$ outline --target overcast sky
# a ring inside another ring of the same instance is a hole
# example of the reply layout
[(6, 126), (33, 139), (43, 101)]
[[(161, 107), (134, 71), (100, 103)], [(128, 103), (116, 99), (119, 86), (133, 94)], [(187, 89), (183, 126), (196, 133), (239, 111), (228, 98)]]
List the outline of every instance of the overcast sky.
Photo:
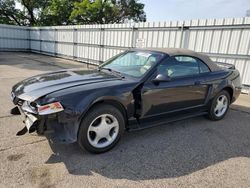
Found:
[(221, 18), (244, 17), (246, 14), (246, 10), (250, 10), (250, 0), (139, 0), (145, 4), (145, 10), (147, 17), (147, 21), (155, 21), (178, 20), (185, 20), (203, 18)]

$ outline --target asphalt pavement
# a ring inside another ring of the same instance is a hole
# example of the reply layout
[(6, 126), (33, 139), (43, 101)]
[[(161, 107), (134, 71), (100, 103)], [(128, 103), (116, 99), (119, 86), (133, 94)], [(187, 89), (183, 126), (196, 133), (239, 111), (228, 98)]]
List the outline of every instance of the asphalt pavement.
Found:
[(38, 136), (34, 133), (18, 137), (14, 134), (24, 126), (19, 116), (10, 115), (9, 111), (13, 106), (10, 97), (11, 86), (27, 77), (45, 72), (68, 68), (87, 67), (82, 63), (38, 54), (15, 52), (0, 52), (0, 178), (0, 187), (100, 187), (172, 187), (246, 187), (250, 187), (250, 95), (242, 95), (232, 106), (224, 120), (213, 122), (203, 117), (199, 117), (167, 124), (162, 126), (124, 134), (118, 145), (112, 150), (104, 154), (94, 155), (80, 149), (77, 144), (64, 145), (50, 142), (43, 136)]

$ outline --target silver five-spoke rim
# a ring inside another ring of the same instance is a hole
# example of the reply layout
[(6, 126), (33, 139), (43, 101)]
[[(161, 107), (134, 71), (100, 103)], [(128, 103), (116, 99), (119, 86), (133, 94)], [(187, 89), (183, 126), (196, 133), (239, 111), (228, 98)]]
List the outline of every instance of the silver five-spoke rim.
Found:
[(226, 96), (224, 95), (222, 95), (217, 98), (217, 102), (216, 106), (214, 110), (215, 115), (218, 117), (220, 117), (224, 115), (228, 107), (228, 100)]
[(109, 114), (103, 114), (94, 119), (91, 123), (88, 129), (87, 135), (89, 143), (93, 146), (97, 148), (103, 148), (108, 146), (114, 142), (114, 141), (117, 137), (119, 130), (119, 124), (117, 120), (113, 115)]

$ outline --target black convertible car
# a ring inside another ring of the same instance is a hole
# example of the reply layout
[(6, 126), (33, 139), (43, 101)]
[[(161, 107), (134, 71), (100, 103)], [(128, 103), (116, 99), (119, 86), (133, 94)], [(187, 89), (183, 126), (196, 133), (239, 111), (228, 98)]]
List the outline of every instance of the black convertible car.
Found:
[(32, 77), (20, 82), (13, 86), (11, 96), (16, 107), (11, 110), (12, 114), (23, 114), (25, 126), (17, 135), (35, 131), (39, 134), (52, 135), (48, 137), (68, 143), (78, 142), (80, 146), (91, 152), (98, 153), (104, 152), (112, 148), (119, 140), (124, 130), (136, 130), (163, 124), (169, 122), (201, 115), (206, 115), (212, 120), (221, 120), (226, 114), (230, 104), (236, 100), (241, 91), (241, 82), (239, 73), (233, 65), (211, 61), (208, 56), (185, 49), (132, 49), (118, 55), (99, 66), (97, 70), (72, 69), (53, 72)]

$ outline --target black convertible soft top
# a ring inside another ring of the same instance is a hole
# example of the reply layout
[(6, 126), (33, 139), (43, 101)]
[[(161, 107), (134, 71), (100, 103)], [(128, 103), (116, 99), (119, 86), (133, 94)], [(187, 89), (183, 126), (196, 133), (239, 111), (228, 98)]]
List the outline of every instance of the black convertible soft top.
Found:
[(160, 52), (170, 55), (168, 56), (184, 55), (188, 56), (195, 57), (201, 60), (205, 63), (206, 63), (208, 67), (209, 67), (211, 71), (216, 71), (221, 70), (221, 67), (220, 67), (214, 62), (205, 54), (196, 52), (191, 50), (180, 48), (144, 48), (139, 50), (153, 51)]

